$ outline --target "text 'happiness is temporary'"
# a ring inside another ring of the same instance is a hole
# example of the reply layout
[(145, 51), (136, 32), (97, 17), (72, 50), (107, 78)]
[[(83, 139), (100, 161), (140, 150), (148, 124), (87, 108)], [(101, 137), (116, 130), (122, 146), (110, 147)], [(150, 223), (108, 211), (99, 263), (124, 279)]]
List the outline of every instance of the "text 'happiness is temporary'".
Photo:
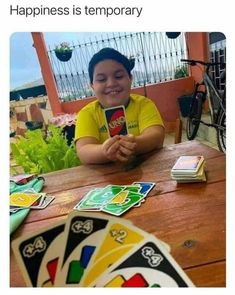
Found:
[(30, 6), (10, 5), (9, 10), (11, 16), (37, 17), (40, 16), (57, 16), (76, 15), (99, 16), (107, 17), (116, 16), (129, 16), (140, 17), (143, 12), (143, 7), (97, 7), (89, 6), (79, 7), (74, 5), (71, 7), (54, 7), (56, 6), (51, 7), (42, 5), (38, 6)]

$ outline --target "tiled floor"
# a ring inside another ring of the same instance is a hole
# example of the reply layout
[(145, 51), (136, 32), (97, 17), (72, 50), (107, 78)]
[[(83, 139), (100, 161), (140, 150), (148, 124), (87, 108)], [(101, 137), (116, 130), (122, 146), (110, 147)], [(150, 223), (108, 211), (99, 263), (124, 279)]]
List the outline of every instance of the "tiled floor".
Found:
[[(196, 140), (197, 140), (209, 146), (218, 150), (219, 150), (217, 145), (215, 144), (215, 140), (212, 141), (214, 142), (206, 141), (207, 140), (203, 139), (202, 138), (197, 136), (195, 139)], [(168, 134), (165, 136), (164, 145), (165, 146), (170, 144), (174, 144), (174, 134)], [(183, 128), (182, 138), (182, 142), (188, 141), (186, 134), (186, 132)]]

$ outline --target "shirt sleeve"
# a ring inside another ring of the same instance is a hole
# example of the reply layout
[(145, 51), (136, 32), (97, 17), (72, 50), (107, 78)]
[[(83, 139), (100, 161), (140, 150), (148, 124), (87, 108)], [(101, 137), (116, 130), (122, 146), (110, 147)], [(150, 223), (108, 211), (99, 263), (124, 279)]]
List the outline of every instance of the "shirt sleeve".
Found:
[(99, 133), (97, 124), (93, 115), (90, 110), (85, 109), (81, 109), (77, 115), (76, 121), (75, 136), (74, 141), (76, 141), (81, 138), (86, 137), (93, 137), (99, 140)]
[(146, 99), (142, 101), (140, 109), (139, 118), (139, 128), (141, 134), (146, 128), (156, 125), (164, 126), (161, 116), (154, 102), (147, 98)]

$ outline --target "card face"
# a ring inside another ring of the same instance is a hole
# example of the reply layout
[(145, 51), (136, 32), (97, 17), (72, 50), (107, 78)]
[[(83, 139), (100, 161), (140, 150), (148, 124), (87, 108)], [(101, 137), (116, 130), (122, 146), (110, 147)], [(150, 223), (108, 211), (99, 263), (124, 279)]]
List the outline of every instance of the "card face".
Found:
[(119, 106), (117, 107), (116, 107), (104, 109), (104, 112), (107, 126), (110, 138), (116, 135), (127, 135), (128, 133), (127, 123), (126, 121), (125, 110), (124, 106)]
[(89, 214), (73, 211), (69, 216), (67, 221), (65, 230), (66, 234), (62, 243), (61, 254), (58, 264), (58, 270), (56, 276), (55, 282), (57, 286), (69, 286), (67, 287), (79, 286), (84, 273), (89, 264), (91, 257), (95, 253), (96, 249), (101, 242), (106, 231), (106, 226), (107, 228), (111, 219), (106, 217), (99, 214)]
[(144, 242), (139, 244), (118, 261), (111, 266), (96, 282), (95, 286), (98, 287), (185, 287), (194, 286), (191, 281), (169, 253), (168, 253), (157, 239), (146, 239)]
[(134, 185), (140, 185), (140, 188), (139, 193), (146, 195), (150, 192), (155, 185), (155, 183), (151, 182), (133, 182)]
[(124, 202), (120, 203), (112, 203), (112, 201), (106, 204), (101, 210), (104, 212), (109, 213), (116, 216), (120, 216), (121, 215), (132, 207), (140, 202), (145, 196), (142, 194), (129, 191), (127, 197), (126, 197)]
[(82, 281), (82, 286), (86, 287), (89, 286), (93, 286), (94, 284), (93, 282), (106, 270), (114, 263), (120, 259), (124, 255), (129, 251), (138, 243), (144, 239), (147, 235), (147, 233), (129, 224), (125, 223), (118, 222), (112, 224), (109, 229), (100, 246), (97, 250), (91, 261), (90, 267), (88, 268), (83, 280)]
[(41, 194), (39, 193), (26, 193), (21, 192), (17, 193), (12, 193), (10, 196), (10, 206), (27, 207), (29, 207), (41, 197)]
[(93, 210), (101, 210), (102, 207), (112, 199), (120, 192), (122, 191), (124, 187), (123, 186), (113, 185), (109, 185), (102, 189), (90, 191), (74, 208), (75, 209), (80, 210), (84, 210), (84, 211), (92, 209)]
[(190, 170), (195, 172), (198, 171), (198, 170), (203, 162), (204, 162), (204, 157), (202, 156), (182, 156), (178, 158), (178, 159), (172, 168), (172, 173), (174, 173), (178, 171), (190, 171)]
[(36, 287), (46, 287), (53, 286), (57, 267), (58, 260), (61, 253), (60, 251), (61, 243), (65, 225), (63, 221), (47, 228), (25, 237), (13, 240), (12, 245), (13, 251), (21, 270), (26, 282), (27, 286)]
[(54, 196), (46, 195), (45, 195), (43, 199), (37, 204), (34, 203), (32, 206), (29, 207), (32, 209), (45, 209), (55, 198)]

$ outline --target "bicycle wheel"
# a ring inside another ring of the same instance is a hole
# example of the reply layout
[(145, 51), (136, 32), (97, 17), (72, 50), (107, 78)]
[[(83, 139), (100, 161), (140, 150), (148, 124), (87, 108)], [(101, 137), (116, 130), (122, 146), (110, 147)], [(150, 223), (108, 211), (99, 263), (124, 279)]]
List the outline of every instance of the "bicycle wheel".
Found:
[(225, 128), (223, 129), (217, 129), (217, 141), (219, 149), (224, 153), (226, 153), (226, 114), (221, 108), (218, 114), (217, 124)]
[(187, 137), (189, 140), (193, 140), (195, 138), (199, 128), (202, 111), (203, 95), (203, 93), (198, 92), (193, 99), (191, 104), (189, 113), (187, 121), (186, 128)]

